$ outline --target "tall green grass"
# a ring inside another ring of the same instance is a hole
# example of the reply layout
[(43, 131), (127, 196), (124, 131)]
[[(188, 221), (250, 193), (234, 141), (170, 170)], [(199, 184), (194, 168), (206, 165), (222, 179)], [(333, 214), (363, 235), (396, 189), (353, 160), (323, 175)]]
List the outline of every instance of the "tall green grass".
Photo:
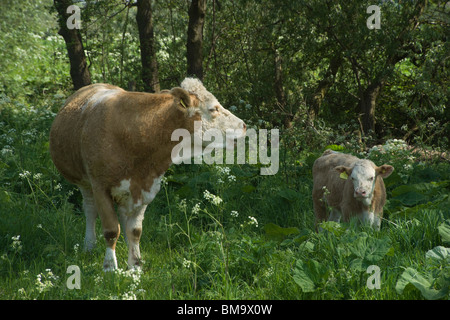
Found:
[[(142, 272), (126, 271), (127, 250), (124, 238), (120, 238), (117, 247), (119, 271), (104, 274), (102, 267), (105, 244), (100, 235), (95, 249), (90, 254), (83, 251), (84, 221), (79, 190), (62, 179), (51, 162), (48, 152), (48, 132), (57, 108), (62, 104), (60, 95), (37, 100), (33, 106), (19, 103), (3, 95), (0, 101), (0, 291), (0, 299), (419, 299), (448, 298), (449, 274), (448, 233), (449, 207), (449, 164), (444, 162), (420, 162), (402, 148), (385, 153), (375, 150), (367, 155), (380, 164), (385, 162), (395, 165), (396, 173), (386, 180), (389, 201), (386, 206), (386, 217), (379, 232), (359, 226), (353, 221), (347, 224), (325, 223), (321, 233), (314, 232), (314, 219), (311, 197), (311, 165), (322, 150), (291, 154), (282, 150), (282, 163), (279, 173), (273, 176), (260, 176), (258, 166), (242, 165), (221, 166), (209, 165), (173, 166), (166, 174), (162, 189), (147, 210), (143, 226), (141, 249), (144, 262)], [(69, 289), (67, 268), (73, 264), (80, 268), (81, 289)], [(367, 285), (369, 265), (377, 265), (380, 271), (380, 289), (370, 289)], [(102, 235), (99, 222), (97, 234)]]

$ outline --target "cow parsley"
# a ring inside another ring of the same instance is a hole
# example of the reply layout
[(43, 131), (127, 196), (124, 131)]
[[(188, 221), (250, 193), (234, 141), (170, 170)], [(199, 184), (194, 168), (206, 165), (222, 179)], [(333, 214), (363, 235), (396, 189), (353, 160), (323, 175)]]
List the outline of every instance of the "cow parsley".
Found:
[(20, 235), (16, 235), (18, 236), (14, 236), (11, 238), (13, 241), (11, 245), (11, 247), (14, 251), (18, 253), (19, 252), (22, 250), (22, 245), (20, 239)]
[(256, 218), (251, 216), (248, 216), (248, 217), (250, 221), (247, 223), (250, 225), (255, 225), (255, 227), (258, 227), (258, 222)]
[(36, 289), (41, 293), (47, 291), (53, 287), (54, 287), (56, 283), (59, 279), (59, 277), (53, 274), (51, 270), (52, 269), (47, 269), (46, 268), (45, 273), (41, 273), (36, 276), (36, 282), (35, 280)]
[(196, 203), (192, 209), (192, 214), (196, 215), (197, 214), (200, 212), (201, 208), (200, 209), (200, 205), (198, 202), (197, 205)]
[(220, 205), (223, 201), (220, 197), (210, 193), (208, 190), (205, 190), (203, 196), (204, 194), (204, 198), (214, 205), (216, 206)]

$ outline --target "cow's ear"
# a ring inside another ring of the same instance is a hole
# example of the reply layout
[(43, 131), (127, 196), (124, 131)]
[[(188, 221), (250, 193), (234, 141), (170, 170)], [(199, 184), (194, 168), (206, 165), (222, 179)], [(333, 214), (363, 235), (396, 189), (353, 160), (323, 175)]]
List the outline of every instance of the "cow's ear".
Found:
[(386, 178), (391, 175), (391, 174), (394, 170), (394, 168), (393, 166), (384, 164), (384, 165), (381, 166), (376, 168), (375, 170), (378, 176), (383, 177), (381, 178)]
[(337, 166), (333, 169), (336, 170), (339, 174), (340, 172), (340, 177), (345, 180), (350, 176), (352, 172), (352, 168), (340, 165), (341, 166)]
[(170, 93), (174, 96), (177, 107), (183, 110), (186, 110), (191, 107), (191, 99), (189, 93), (185, 90), (181, 88), (176, 87), (176, 88), (171, 89)]

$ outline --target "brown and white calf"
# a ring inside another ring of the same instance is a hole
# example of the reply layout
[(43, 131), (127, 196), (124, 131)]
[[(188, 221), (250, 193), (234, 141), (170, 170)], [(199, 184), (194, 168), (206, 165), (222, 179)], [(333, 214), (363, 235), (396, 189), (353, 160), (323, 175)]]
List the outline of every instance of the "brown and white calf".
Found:
[[(361, 159), (351, 155), (327, 150), (314, 162), (313, 169), (313, 190), (312, 194), (316, 221), (316, 228), (319, 223), (327, 219), (333, 221), (339, 222), (342, 214), (343, 222), (348, 222), (350, 218), (355, 216), (359, 218), (363, 223), (367, 223), (378, 230), (380, 228), (383, 209), (386, 199), (386, 192), (383, 178), (387, 178), (395, 169), (390, 165), (376, 166), (371, 160)], [(331, 208), (331, 212), (328, 218), (327, 210), (327, 206)]]
[[(68, 181), (78, 186), (83, 196), (83, 205), (86, 217), (86, 227), (85, 248), (90, 251), (95, 245), (96, 239), (95, 229), (96, 217), (100, 217), (103, 233), (107, 247), (104, 262), (104, 270), (117, 269), (115, 248), (120, 232), (120, 226), (114, 207), (117, 205), (121, 223), (124, 229), (128, 246), (128, 268), (138, 267), (140, 263), (140, 254), (139, 243), (142, 231), (142, 223), (147, 205), (153, 200), (160, 189), (161, 178), (172, 163), (171, 151), (178, 142), (171, 139), (173, 131), (177, 129), (185, 129), (194, 135), (194, 122), (201, 121), (202, 132), (211, 128), (217, 129), (225, 135), (226, 131), (235, 130), (237, 138), (245, 136), (245, 123), (225, 109), (211, 93), (207, 91), (199, 80), (187, 77), (181, 84), (181, 88), (175, 88), (156, 94), (125, 91), (118, 87), (106, 84), (94, 84), (82, 88), (69, 97), (55, 118), (50, 133), (50, 153), (55, 166)], [(189, 139), (193, 143), (199, 143), (197, 139)]]

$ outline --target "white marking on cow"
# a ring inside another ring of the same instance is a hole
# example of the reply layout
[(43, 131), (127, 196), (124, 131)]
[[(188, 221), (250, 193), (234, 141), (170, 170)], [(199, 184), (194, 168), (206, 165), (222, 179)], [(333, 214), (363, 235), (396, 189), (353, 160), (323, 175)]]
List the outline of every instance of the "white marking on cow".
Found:
[(111, 188), (111, 194), (113, 198), (119, 205), (119, 209), (120, 213), (128, 216), (134, 214), (136, 210), (140, 209), (143, 205), (147, 205), (151, 203), (157, 194), (160, 190), (161, 182), (163, 175), (159, 177), (154, 179), (152, 185), (148, 191), (143, 189), (141, 191), (141, 198), (135, 199), (132, 197), (130, 189), (131, 181), (130, 179), (125, 179), (121, 181), (119, 186)]
[(118, 89), (112, 89), (100, 88), (86, 103), (82, 105), (81, 109), (82, 109), (83, 112), (89, 105), (92, 109), (94, 107), (103, 101), (110, 98), (120, 92), (122, 91)]
[(106, 250), (104, 262), (104, 271), (112, 271), (116, 269), (117, 269), (118, 265), (117, 266), (117, 261), (115, 253), (115, 250), (109, 247), (107, 247)]
[(160, 190), (161, 184), (161, 180), (163, 176), (162, 174), (160, 177), (154, 179), (153, 182), (153, 183), (149, 191), (142, 190), (141, 192), (143, 200), (142, 201), (143, 204), (146, 205), (150, 204), (156, 196), (157, 194)]
[(355, 163), (351, 175), (351, 179), (353, 183), (354, 187), (354, 195), (358, 200), (363, 201), (364, 205), (369, 206), (371, 205), (375, 183), (375, 170), (369, 161), (365, 160), (360, 160)]

